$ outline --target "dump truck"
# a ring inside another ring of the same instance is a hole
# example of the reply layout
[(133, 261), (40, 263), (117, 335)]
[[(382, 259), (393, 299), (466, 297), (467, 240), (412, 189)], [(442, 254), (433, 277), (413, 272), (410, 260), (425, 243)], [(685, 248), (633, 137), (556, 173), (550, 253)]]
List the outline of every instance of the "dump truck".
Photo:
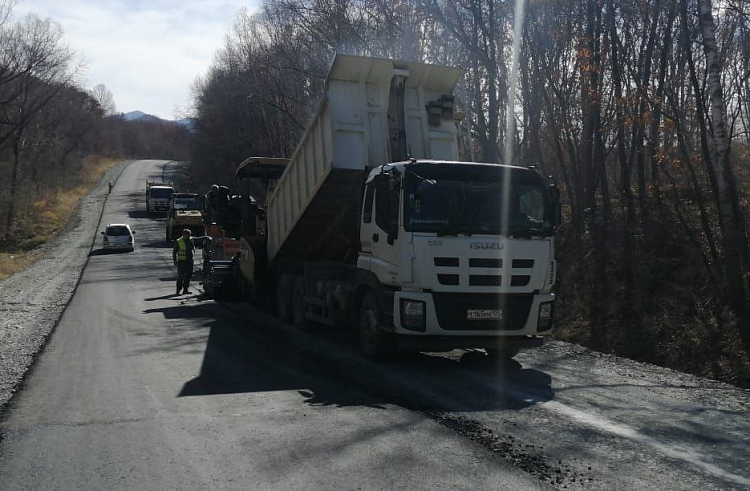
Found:
[(202, 236), (205, 230), (205, 226), (203, 218), (203, 210), (205, 209), (204, 198), (202, 195), (194, 193), (172, 193), (170, 206), (167, 213), (166, 237), (167, 242), (177, 239), (185, 228), (189, 228), (194, 236)]
[(255, 229), (247, 229), (236, 265), (250, 298), (268, 293), (280, 320), (305, 328), (321, 324), (348, 328), (368, 358), (383, 358), (400, 348), (430, 351), (482, 347), (490, 356), (511, 357), (523, 348), (542, 345), (543, 336), (552, 333), (555, 277), (554, 232), (559, 220), (559, 189), (532, 169), (524, 167), (459, 161), (456, 112), (452, 93), (461, 74), (460, 69), (419, 63), (336, 55), (327, 77), (325, 96), (279, 179), (268, 179), (267, 166), (241, 167), (242, 178), (268, 181), (268, 198), (257, 202)]
[(149, 213), (160, 211), (169, 211), (171, 200), (171, 196), (174, 192), (174, 188), (171, 182), (160, 182), (147, 180), (146, 185), (146, 211)]

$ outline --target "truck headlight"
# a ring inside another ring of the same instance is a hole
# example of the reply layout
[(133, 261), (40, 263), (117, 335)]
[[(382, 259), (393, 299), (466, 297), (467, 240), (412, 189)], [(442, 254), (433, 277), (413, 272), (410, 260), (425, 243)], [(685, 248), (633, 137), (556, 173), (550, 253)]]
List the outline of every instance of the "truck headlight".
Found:
[(538, 328), (539, 331), (547, 330), (552, 327), (553, 309), (553, 302), (544, 302), (539, 305), (539, 309)]
[(401, 326), (406, 329), (414, 331), (425, 332), (426, 330), (425, 315), (425, 303), (426, 302), (406, 299), (400, 299), (400, 312)]

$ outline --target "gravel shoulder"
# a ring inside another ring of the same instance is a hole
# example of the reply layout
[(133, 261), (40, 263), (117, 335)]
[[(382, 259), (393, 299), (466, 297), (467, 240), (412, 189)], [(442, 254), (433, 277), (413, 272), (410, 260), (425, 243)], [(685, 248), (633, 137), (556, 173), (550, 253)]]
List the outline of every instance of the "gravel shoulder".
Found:
[(34, 264), (0, 283), (0, 412), (4, 409), (14, 393), (19, 387), (36, 356), (43, 348), (74, 292), (93, 245), (104, 204), (107, 198), (107, 185), (109, 181), (115, 182), (130, 161), (124, 161), (108, 171), (88, 196), (84, 198), (74, 212), (65, 228), (51, 241), (41, 246), (41, 258)]

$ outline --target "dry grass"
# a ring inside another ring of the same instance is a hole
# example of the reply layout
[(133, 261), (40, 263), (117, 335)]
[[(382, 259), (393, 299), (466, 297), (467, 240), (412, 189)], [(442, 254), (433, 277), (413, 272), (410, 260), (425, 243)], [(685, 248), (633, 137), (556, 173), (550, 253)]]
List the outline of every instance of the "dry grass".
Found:
[(20, 271), (34, 262), (39, 256), (38, 246), (42, 245), (55, 236), (65, 225), (81, 199), (89, 194), (105, 173), (120, 161), (115, 159), (94, 156), (86, 158), (81, 173), (77, 180), (80, 184), (73, 188), (57, 190), (53, 197), (37, 201), (32, 205), (32, 209), (24, 218), (24, 227), (32, 233), (18, 243), (14, 251), (0, 251), (0, 281)]
[(10, 253), (0, 252), (0, 281), (16, 273), (34, 263), (39, 257), (39, 252), (35, 250), (27, 251), (15, 253)]

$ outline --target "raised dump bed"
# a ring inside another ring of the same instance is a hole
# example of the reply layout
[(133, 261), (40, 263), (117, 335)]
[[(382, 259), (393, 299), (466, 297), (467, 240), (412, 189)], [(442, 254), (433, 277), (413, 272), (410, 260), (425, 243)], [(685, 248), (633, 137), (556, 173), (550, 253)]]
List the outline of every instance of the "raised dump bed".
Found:
[(335, 260), (355, 259), (358, 239), (357, 226), (364, 179), (368, 169), (387, 163), (405, 160), (410, 157), (440, 160), (458, 160), (452, 92), (461, 73), (459, 69), (426, 64), (341, 55), (337, 55), (328, 74), (325, 95), (312, 122), (308, 127), (267, 203), (268, 236), (267, 249), (269, 262), (285, 258)]

